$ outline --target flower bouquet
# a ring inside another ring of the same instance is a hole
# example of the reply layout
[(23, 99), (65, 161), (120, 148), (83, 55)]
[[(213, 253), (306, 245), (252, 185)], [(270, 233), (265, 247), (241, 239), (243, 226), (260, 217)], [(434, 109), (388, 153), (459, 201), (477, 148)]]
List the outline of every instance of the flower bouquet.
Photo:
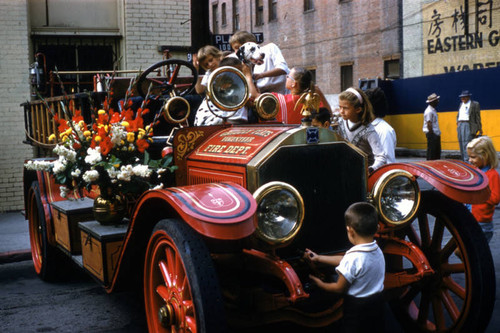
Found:
[[(81, 191), (85, 189), (89, 192), (97, 186), (99, 190), (101, 199), (109, 201), (117, 199), (131, 201), (135, 199), (148, 189), (158, 189), (163, 187), (168, 173), (173, 171), (177, 167), (171, 166), (172, 158), (170, 154), (159, 160), (151, 159), (147, 149), (152, 141), (153, 132), (152, 128), (157, 120), (157, 115), (150, 125), (145, 126), (143, 116), (150, 111), (144, 107), (145, 102), (135, 111), (131, 108), (132, 102), (127, 100), (127, 95), (121, 103), (121, 113), (110, 107), (111, 91), (104, 101), (101, 109), (91, 108), (91, 123), (85, 122), (80, 110), (69, 110), (71, 113), (67, 120), (61, 119), (54, 112), (53, 114), (58, 125), (58, 142), (53, 150), (58, 157), (56, 161), (30, 161), (24, 165), (27, 169), (46, 170), (53, 175), (56, 183), (60, 185), (60, 196), (67, 198), (83, 196)], [(56, 141), (56, 134), (52, 134), (48, 139)], [(63, 112), (67, 114), (67, 108), (63, 105)], [(99, 196), (94, 203), (94, 210)]]

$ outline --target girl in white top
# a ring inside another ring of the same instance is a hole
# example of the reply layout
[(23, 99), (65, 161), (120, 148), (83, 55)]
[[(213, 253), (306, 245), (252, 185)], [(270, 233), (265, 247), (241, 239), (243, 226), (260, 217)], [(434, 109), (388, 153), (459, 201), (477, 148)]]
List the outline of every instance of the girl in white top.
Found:
[(198, 94), (201, 94), (205, 92), (209, 76), (214, 70), (218, 68), (223, 57), (222, 52), (217, 48), (211, 45), (206, 45), (199, 49), (196, 55), (193, 55), (193, 65), (198, 72), (200, 67), (206, 71), (204, 75), (199, 75), (197, 83), (196, 81), (195, 89)]
[(362, 90), (355, 88), (349, 88), (339, 95), (339, 108), (342, 119), (340, 119), (338, 129), (339, 134), (345, 139), (361, 149), (367, 155), (370, 172), (387, 163), (386, 156), (381, 145), (379, 137), (371, 123), (374, 119), (374, 115), (372, 110), (372, 106), (366, 95)]

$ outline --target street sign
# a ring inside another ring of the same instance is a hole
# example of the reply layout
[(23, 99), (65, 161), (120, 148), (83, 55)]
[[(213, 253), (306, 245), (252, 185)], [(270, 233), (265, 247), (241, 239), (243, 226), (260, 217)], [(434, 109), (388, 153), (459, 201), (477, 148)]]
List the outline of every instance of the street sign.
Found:
[[(232, 35), (233, 34), (216, 34), (214, 35), (213, 36), (213, 42), (214, 46), (218, 47), (221, 51), (233, 51), (229, 43), (229, 40)], [(262, 43), (264, 39), (264, 37), (263, 33), (253, 33), (257, 39), (257, 43)]]

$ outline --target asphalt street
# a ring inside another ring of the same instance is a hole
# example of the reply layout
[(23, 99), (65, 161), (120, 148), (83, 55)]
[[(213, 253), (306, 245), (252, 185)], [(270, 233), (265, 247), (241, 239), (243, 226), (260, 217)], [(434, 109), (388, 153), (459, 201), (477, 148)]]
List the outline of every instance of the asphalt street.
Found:
[[(23, 214), (19, 212), (14, 212), (0, 213), (0, 265), (8, 265), (17, 262), (26, 262), (27, 265), (31, 259), (30, 247), (28, 229), (28, 223)], [(494, 222), (495, 234), (490, 242), (490, 246), (495, 266), (496, 276), (496, 284), (497, 286), (494, 311), (490, 322), (486, 331), (488, 333), (496, 333), (500, 331), (500, 301), (499, 303), (500, 294), (500, 207), (497, 207), (494, 217)], [(398, 158), (398, 161), (414, 161), (423, 158)], [(0, 306), (0, 319), (2, 316), (2, 311)], [(0, 289), (3, 287), (0, 284)]]

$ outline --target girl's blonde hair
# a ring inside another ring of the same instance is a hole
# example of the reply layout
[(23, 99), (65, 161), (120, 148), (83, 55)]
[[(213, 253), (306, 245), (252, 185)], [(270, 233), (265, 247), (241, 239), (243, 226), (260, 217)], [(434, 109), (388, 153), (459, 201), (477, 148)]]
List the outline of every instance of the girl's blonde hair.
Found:
[(214, 46), (210, 45), (207, 45), (200, 48), (197, 53), (198, 62), (200, 63), (204, 61), (208, 56), (212, 56), (215, 58), (222, 58), (223, 53), (219, 49)]
[(342, 92), (339, 96), (339, 100), (344, 100), (351, 104), (356, 110), (359, 106), (362, 110), (360, 116), (360, 120), (362, 124), (366, 126), (372, 122), (375, 118), (372, 105), (367, 96), (362, 90), (354, 87), (351, 88), (356, 90), (362, 98), (362, 102), (356, 94), (348, 90)]
[(467, 149), (471, 150), (476, 154), (484, 161), (486, 165), (490, 166), (492, 169), (496, 169), (499, 163), (498, 156), (492, 141), (490, 137), (486, 136), (482, 136), (477, 138), (476, 138), (471, 141), (467, 144)]

